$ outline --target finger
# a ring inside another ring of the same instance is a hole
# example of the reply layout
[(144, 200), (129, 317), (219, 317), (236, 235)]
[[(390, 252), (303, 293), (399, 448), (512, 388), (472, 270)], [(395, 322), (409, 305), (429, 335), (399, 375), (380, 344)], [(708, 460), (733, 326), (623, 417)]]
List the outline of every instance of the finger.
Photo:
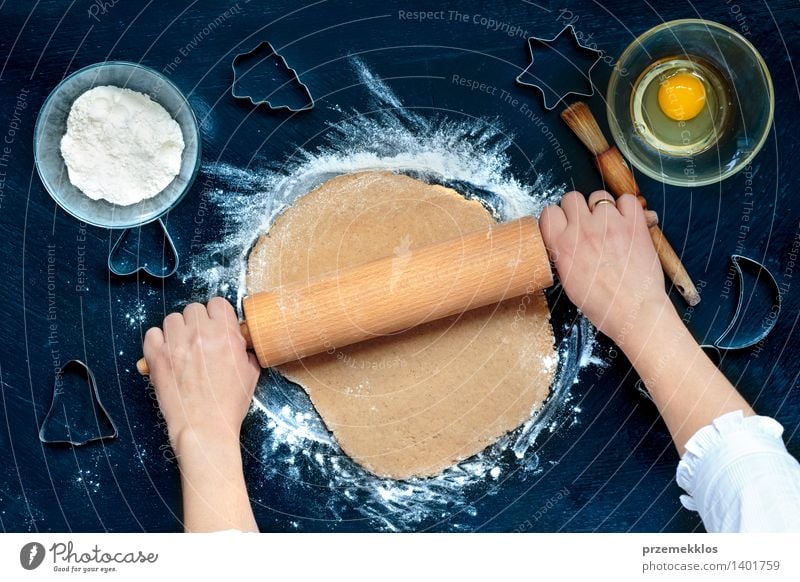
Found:
[[(595, 210), (601, 210), (612, 209), (616, 207), (615, 200), (611, 194), (604, 190), (600, 190), (591, 193), (588, 199), (588, 207), (593, 214)], [(599, 203), (604, 200), (610, 203)]]
[(167, 343), (175, 341), (184, 335), (185, 331), (185, 324), (183, 314), (176, 312), (166, 316), (163, 323), (163, 332), (164, 338)]
[(144, 356), (146, 360), (151, 360), (164, 343), (164, 335), (160, 327), (152, 327), (147, 330), (144, 337), (143, 348)]
[(566, 194), (562, 199), (560, 205), (566, 216), (568, 223), (577, 222), (589, 219), (590, 213), (585, 198), (581, 193), (573, 191)]
[(637, 227), (646, 229), (646, 220), (645, 213), (638, 199), (634, 195), (626, 194), (617, 199), (617, 207), (621, 215), (627, 218), (633, 219), (637, 223)]
[(539, 223), (540, 229), (546, 246), (550, 248), (554, 245), (557, 238), (567, 227), (567, 219), (563, 210), (558, 206), (553, 205), (545, 208), (540, 216)]
[(251, 368), (258, 376), (261, 371), (261, 367), (255, 354), (251, 352), (248, 352), (248, 361)]
[(238, 325), (238, 318), (234, 309), (230, 302), (221, 297), (214, 297), (207, 303), (207, 312), (209, 317), (213, 320), (225, 321), (229, 323), (233, 323)]
[(205, 306), (199, 303), (191, 303), (184, 308), (183, 315), (184, 322), (188, 326), (195, 326), (202, 322), (208, 320), (208, 314)]
[(631, 194), (624, 194), (617, 199), (617, 207), (622, 215), (628, 217), (628, 216), (632, 217), (638, 214), (643, 214), (643, 210), (637, 198)]
[(656, 212), (651, 210), (643, 210), (644, 214), (646, 223), (649, 228), (653, 226), (657, 226), (659, 224), (659, 220), (658, 216)]
[(252, 376), (253, 380), (252, 379), (253, 384), (257, 384), (261, 372), (261, 368), (256, 356), (252, 353), (248, 353), (248, 363), (250, 367), (250, 372)]

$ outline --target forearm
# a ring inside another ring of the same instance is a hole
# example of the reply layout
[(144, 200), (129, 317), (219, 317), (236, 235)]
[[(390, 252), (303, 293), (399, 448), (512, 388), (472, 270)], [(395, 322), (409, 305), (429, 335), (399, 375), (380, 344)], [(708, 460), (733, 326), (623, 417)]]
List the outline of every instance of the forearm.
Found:
[(258, 531), (250, 503), (244, 479), (240, 446), (238, 440), (227, 438), (205, 438), (191, 431), (180, 437), (178, 461), (180, 465), (184, 514), (183, 518), (185, 532), (207, 532), (233, 529), (247, 532)]
[(671, 434), (680, 455), (684, 453), (686, 442), (701, 428), (709, 424), (720, 415), (737, 410), (742, 410), (745, 416), (754, 414), (749, 405), (701, 349), (681, 320), (671, 303), (666, 301), (661, 305), (643, 307), (629, 333), (619, 339), (618, 343), (644, 382)]

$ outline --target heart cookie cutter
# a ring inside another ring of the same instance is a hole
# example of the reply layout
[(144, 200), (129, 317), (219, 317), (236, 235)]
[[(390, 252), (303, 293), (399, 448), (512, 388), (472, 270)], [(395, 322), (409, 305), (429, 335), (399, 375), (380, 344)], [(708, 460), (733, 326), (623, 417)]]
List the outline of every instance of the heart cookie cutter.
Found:
[[(156, 278), (167, 278), (176, 272), (180, 263), (180, 258), (172, 238), (161, 217), (154, 221), (134, 228), (124, 230), (119, 236), (111, 248), (108, 258), (108, 269), (117, 276), (127, 276), (142, 271)], [(159, 238), (160, 244), (147, 239), (147, 231), (158, 229), (160, 234), (150, 238)], [(128, 242), (136, 236), (135, 251), (130, 248)], [(159, 247), (161, 260), (159, 265), (158, 257)]]

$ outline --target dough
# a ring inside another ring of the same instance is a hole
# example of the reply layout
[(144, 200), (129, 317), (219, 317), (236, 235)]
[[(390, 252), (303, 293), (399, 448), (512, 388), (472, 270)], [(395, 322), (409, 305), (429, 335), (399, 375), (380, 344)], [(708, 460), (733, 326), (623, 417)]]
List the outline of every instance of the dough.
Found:
[[(417, 327), (404, 333), (383, 337), (279, 366), (280, 373), (303, 387), (344, 452), (373, 474), (396, 479), (436, 475), (453, 464), (475, 454), (527, 420), (548, 396), (557, 362), (547, 303), (541, 292)], [(493, 216), (477, 201), (469, 200), (450, 189), (386, 172), (366, 172), (335, 177), (301, 198), (274, 221), (268, 233), (260, 238), (248, 257), (247, 292), (252, 293), (387, 256), (401, 262), (410, 249), (493, 226)]]

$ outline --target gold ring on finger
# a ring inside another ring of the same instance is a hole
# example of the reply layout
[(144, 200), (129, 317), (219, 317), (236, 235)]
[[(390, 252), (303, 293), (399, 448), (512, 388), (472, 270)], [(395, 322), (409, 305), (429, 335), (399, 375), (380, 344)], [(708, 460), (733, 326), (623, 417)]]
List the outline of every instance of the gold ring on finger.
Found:
[(599, 200), (593, 205), (592, 210), (596, 209), (596, 208), (602, 204), (609, 204), (615, 207), (616, 207), (615, 201), (605, 198)]

